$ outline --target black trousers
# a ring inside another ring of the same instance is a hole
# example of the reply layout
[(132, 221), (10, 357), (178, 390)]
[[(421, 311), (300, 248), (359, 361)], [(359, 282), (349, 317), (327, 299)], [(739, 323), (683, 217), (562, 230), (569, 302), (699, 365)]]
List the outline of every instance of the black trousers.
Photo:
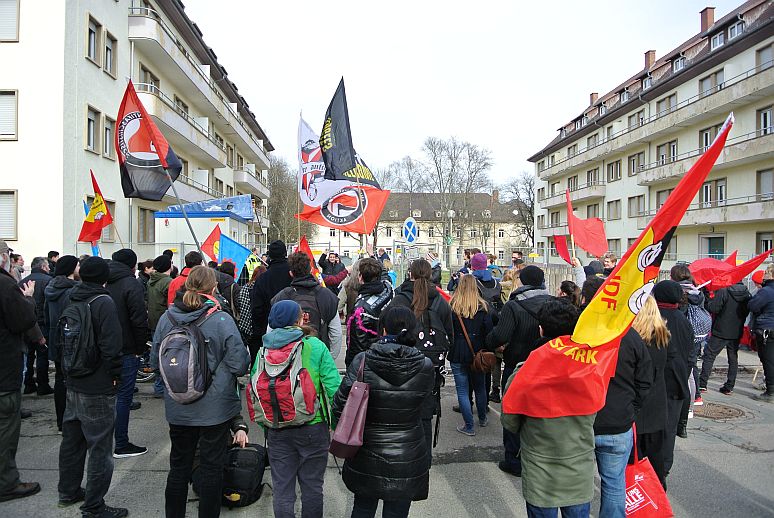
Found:
[(665, 433), (663, 450), (664, 468), (664, 473), (665, 479), (669, 473), (673, 464), (675, 442), (676, 438), (677, 428), (683, 403), (683, 399), (667, 399), (667, 425)]
[(663, 449), (665, 434), (664, 430), (650, 433), (637, 434), (637, 446), (638, 454), (640, 459), (647, 457), (660, 481), (662, 485), (666, 489), (666, 475), (664, 465)]
[(755, 332), (759, 358), (763, 366), (766, 388), (766, 393), (774, 395), (774, 330), (759, 330)]
[(24, 382), (27, 387), (40, 388), (49, 385), (49, 378), (48, 369), (49, 365), (48, 348), (44, 345), (28, 343), (27, 364), (26, 376)]
[(67, 388), (66, 390), (65, 377), (62, 368), (61, 362), (55, 362), (56, 371), (55, 372), (54, 397), (57, 427), (61, 432), (66, 403)]

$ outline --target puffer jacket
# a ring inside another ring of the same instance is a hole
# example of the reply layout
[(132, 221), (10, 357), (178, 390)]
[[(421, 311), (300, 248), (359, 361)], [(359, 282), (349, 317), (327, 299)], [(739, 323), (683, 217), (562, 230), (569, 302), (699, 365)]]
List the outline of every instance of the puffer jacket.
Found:
[(347, 321), (347, 341), (348, 347), (344, 362), (348, 367), (355, 355), (366, 350), (379, 339), (380, 335), (378, 331), (378, 320), (383, 308), (392, 300), (393, 290), (390, 281), (379, 280), (361, 285), (358, 290), (358, 295), (354, 305), (352, 314)]
[(714, 297), (706, 299), (705, 308), (714, 316), (711, 334), (715, 337), (728, 340), (737, 340), (742, 336), (744, 325), (748, 312), (748, 305), (751, 295), (745, 286), (740, 282), (729, 287), (716, 291)]
[(65, 276), (55, 276), (48, 284), (45, 289), (45, 309), (46, 325), (50, 329), (49, 338), (47, 343), (49, 351), (49, 358), (57, 362), (61, 361), (59, 357), (58, 338), (58, 333), (56, 329), (59, 319), (64, 309), (69, 302), (69, 297), (72, 290), (78, 282)]
[(345, 461), (343, 469), (343, 480), (348, 489), (355, 494), (385, 500), (408, 499), (415, 501), (427, 499), (428, 495), (431, 455), (426, 442), (421, 422), (423, 401), (431, 397), (434, 381), (434, 372), (432, 362), (415, 348), (399, 344), (391, 337), (385, 337), (366, 351), (355, 356), (333, 400), (333, 414), (335, 423), (340, 417), (362, 361), (364, 361), (363, 381), (370, 385), (369, 400), (362, 446), (354, 457)]
[(752, 298), (748, 303), (748, 307), (754, 317), (754, 323), (753, 328), (756, 330), (770, 330), (774, 329), (774, 280), (764, 280), (762, 287)]
[(147, 295), (148, 323), (151, 330), (155, 330), (159, 320), (163, 314), (168, 308), (167, 299), (168, 301), (168, 292), (172, 279), (168, 274), (157, 272), (153, 272), (150, 276), (148, 283)]
[(207, 354), (209, 368), (212, 372), (212, 382), (203, 397), (193, 403), (182, 405), (173, 400), (165, 390), (165, 408), (166, 418), (169, 423), (182, 426), (213, 426), (230, 420), (242, 410), (236, 378), (247, 373), (250, 363), (250, 355), (242, 340), (235, 322), (210, 299), (202, 297), (204, 305), (195, 309), (185, 305), (179, 292), (173, 305), (159, 320), (154, 336), (151, 357), (151, 365), (154, 370), (159, 371), (159, 360), (158, 355), (161, 342), (173, 326), (169, 318), (170, 312), (180, 324), (193, 322), (206, 312), (216, 309), (199, 327), (204, 337), (208, 341)]
[(147, 349), (147, 342), (150, 336), (148, 324), (148, 314), (145, 303), (145, 296), (142, 286), (137, 280), (132, 270), (126, 265), (117, 261), (109, 261), (110, 273), (106, 287), (114, 302), (122, 330), (122, 354), (143, 354)]

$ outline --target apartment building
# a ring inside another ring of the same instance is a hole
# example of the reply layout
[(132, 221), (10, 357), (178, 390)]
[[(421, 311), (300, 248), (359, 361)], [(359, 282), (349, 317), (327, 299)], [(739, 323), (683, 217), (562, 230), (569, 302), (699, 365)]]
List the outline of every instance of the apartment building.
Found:
[(123, 198), (113, 141), (117, 111), (129, 78), (135, 83), (140, 99), (184, 165), (176, 186), (182, 200), (188, 202), (244, 194), (251, 195), (257, 216), (244, 234), (229, 236), (245, 244), (265, 244), (268, 224), (266, 208), (269, 196), (267, 173), (272, 145), (241, 94), (214, 53), (205, 43), (201, 29), (187, 16), (180, 0), (81, 0), (77, 2), (54, 0), (0, 0), (0, 61), (5, 65), (0, 81), (0, 165), (5, 173), (0, 181), (0, 237), (28, 256), (43, 255), (52, 248), (65, 253), (90, 253), (90, 244), (76, 242), (84, 215), (83, 202), (92, 193), (89, 170), (93, 170), (116, 223), (103, 231), (102, 250), (105, 256), (123, 245), (133, 247), (140, 257), (152, 257), (165, 247), (179, 248), (179, 243), (157, 243), (154, 213), (176, 203), (172, 190), (159, 202)]
[(554, 235), (567, 235), (565, 190), (569, 188), (574, 210), (579, 217), (598, 217), (604, 220), (610, 251), (619, 255), (630, 246), (685, 173), (711, 143), (728, 114), (733, 110), (736, 121), (721, 155), (681, 223), (665, 257), (666, 265), (708, 256), (719, 257), (738, 249), (740, 260), (772, 248), (774, 244), (774, 28), (774, 3), (766, 0), (750, 0), (716, 21), (712, 6), (700, 12), (700, 31), (671, 51), (658, 58), (652, 49), (645, 53), (644, 69), (602, 96), (592, 93), (584, 111), (559, 128), (557, 137), (528, 160), (534, 163), (537, 177), (535, 239), (540, 253), (559, 263), (554, 250)]

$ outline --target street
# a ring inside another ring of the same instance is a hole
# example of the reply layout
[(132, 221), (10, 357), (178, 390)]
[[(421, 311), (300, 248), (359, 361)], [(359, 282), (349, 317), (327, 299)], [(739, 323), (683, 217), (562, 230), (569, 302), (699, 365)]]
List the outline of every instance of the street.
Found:
[[(718, 516), (752, 518), (774, 516), (774, 406), (752, 400), (752, 369), (740, 370), (734, 395), (724, 396), (718, 392), (725, 367), (725, 355), (721, 355), (716, 363), (717, 370), (710, 382), (710, 390), (704, 395), (705, 409), (718, 409), (705, 403), (720, 403), (743, 412), (744, 416), (719, 421), (696, 417), (689, 421), (689, 439), (677, 439), (675, 462), (669, 481), (669, 494), (676, 517)], [(429, 500), (412, 505), (411, 516), (490, 517), (526, 516), (520, 479), (503, 474), (495, 464), (502, 456), (501, 429), (497, 418), (499, 405), (491, 405), (491, 426), (477, 430), (476, 437), (463, 436), (454, 430), (462, 419), (450, 409), (456, 399), (452, 379), (448, 378), (443, 393), (443, 413), (439, 445), (434, 452)], [(152, 517), (163, 516), (163, 497), (168, 464), (169, 444), (162, 402), (151, 397), (152, 384), (143, 384), (137, 398), (144, 405), (130, 416), (130, 441), (149, 448), (149, 453), (139, 457), (117, 460), (111, 488), (106, 500), (109, 505), (128, 507), (132, 516)], [(33, 411), (34, 416), (23, 421), (17, 461), (23, 480), (40, 481), (43, 491), (32, 497), (0, 504), (0, 516), (14, 518), (47, 516), (73, 518), (81, 515), (77, 506), (65, 509), (57, 508), (58, 453), (60, 438), (56, 431), (52, 397), (23, 396), (23, 406)], [(325, 517), (348, 517), (352, 504), (352, 497), (343, 484), (333, 460), (330, 456), (325, 489)], [(223, 510), (224, 517), (272, 516), (271, 490), (267, 487), (261, 499), (247, 509)], [(740, 366), (758, 366), (757, 355), (740, 351)], [(254, 424), (249, 435), (252, 441), (263, 443), (261, 433)], [(597, 516), (599, 480), (596, 476), (597, 491), (591, 514)], [(187, 516), (196, 516), (196, 502), (190, 501)], [(263, 481), (272, 483), (268, 470)], [(189, 500), (196, 497), (189, 491)]]

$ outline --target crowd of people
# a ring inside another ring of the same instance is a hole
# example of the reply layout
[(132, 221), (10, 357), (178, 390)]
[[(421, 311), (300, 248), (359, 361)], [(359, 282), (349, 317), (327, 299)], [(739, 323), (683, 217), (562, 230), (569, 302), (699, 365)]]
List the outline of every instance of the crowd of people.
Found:
[[(465, 266), (451, 274), (443, 292), (440, 263), (434, 254), (411, 262), (405, 279), (397, 279), (384, 249), (345, 268), (335, 251), (318, 258), (319, 276), (313, 274), (312, 259), (276, 240), (260, 258), (257, 250), (240, 273), (231, 262), (206, 264), (200, 251), (187, 252), (178, 271), (172, 250), (140, 263), (132, 249), (117, 250), (110, 258), (50, 254), (32, 259), (28, 275), (23, 257), (0, 243), (0, 501), (29, 496), (40, 491), (40, 484), (21, 481), (15, 462), (20, 430), (22, 394), (53, 395), (57, 425), (62, 437), (59, 452), (59, 506), (79, 504), (84, 517), (122, 517), (129, 510), (104, 503), (113, 473), (113, 460), (147, 454), (148, 448), (130, 442), (129, 428), (138, 370), (146, 361), (157, 374), (153, 394), (163, 399), (170, 440), (169, 469), (164, 495), (166, 517), (185, 517), (191, 477), (196, 465), (200, 517), (219, 517), (226, 450), (230, 444), (247, 445), (249, 426), (241, 411), (246, 400), (250, 420), (264, 428), (273, 486), (273, 510), (276, 517), (293, 517), (298, 483), (303, 517), (323, 516), (323, 489), (331, 437), (358, 381), (371, 387), (362, 446), (342, 464), (343, 483), (355, 495), (351, 517), (373, 517), (381, 500), (385, 516), (407, 517), (413, 501), (428, 499), (433, 448), (439, 441), (442, 386), (451, 375), (455, 384), (460, 434), (470, 437), (489, 424), (489, 403), (499, 403), (530, 353), (553, 338), (572, 334), (580, 314), (617, 264), (612, 253), (583, 266), (574, 258), (573, 278), (547, 290), (545, 271), (514, 251), (507, 269), (478, 249), (465, 250)], [(719, 392), (731, 395), (735, 385), (739, 345), (747, 321), (755, 336), (767, 386), (759, 400), (773, 402), (774, 398), (774, 265), (752, 277), (760, 287), (753, 296), (742, 283), (713, 292), (696, 287), (687, 265), (679, 264), (670, 270), (670, 279), (658, 282), (620, 344), (615, 375), (610, 382), (604, 407), (596, 414), (545, 419), (507, 414), (502, 415), (503, 456), (498, 469), (521, 478), (528, 516), (589, 516), (594, 490), (594, 465), (601, 479), (601, 517), (625, 517), (625, 469), (635, 443), (640, 457), (648, 457), (665, 490), (674, 459), (675, 437), (687, 437), (687, 422), (706, 389), (716, 356), (725, 348), (729, 362), (728, 377)], [(341, 377), (334, 360), (343, 353), (346, 372)], [(49, 376), (49, 359), (55, 363), (53, 388)]]

